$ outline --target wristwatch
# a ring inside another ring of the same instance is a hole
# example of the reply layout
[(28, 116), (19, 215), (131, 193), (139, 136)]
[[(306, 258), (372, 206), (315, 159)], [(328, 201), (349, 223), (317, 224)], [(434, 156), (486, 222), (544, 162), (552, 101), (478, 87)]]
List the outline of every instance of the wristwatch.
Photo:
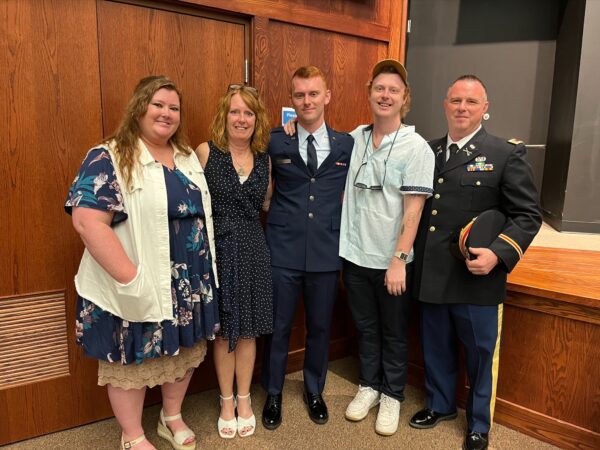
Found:
[(394, 253), (394, 255), (395, 257), (406, 263), (408, 262), (409, 254), (406, 253), (402, 251), (398, 251)]

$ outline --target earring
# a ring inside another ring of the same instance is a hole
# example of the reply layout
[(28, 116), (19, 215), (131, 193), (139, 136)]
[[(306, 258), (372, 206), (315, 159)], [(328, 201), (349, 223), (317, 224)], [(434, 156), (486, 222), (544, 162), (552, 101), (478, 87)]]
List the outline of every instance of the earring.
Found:
[(488, 119), (489, 121), (490, 115), (488, 113), (484, 113), (483, 116), (483, 120), (487, 121)]

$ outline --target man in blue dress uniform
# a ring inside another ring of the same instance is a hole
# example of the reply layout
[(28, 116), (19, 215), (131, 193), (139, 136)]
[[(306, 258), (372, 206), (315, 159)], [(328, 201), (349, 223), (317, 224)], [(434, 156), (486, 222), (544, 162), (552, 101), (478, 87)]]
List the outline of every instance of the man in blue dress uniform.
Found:
[[(422, 343), (426, 376), (427, 406), (411, 418), (410, 425), (416, 428), (430, 428), (442, 421), (456, 418), (455, 389), (458, 370), (456, 338), (460, 340), (465, 348), (470, 391), (467, 402), (467, 431), (462, 448), (480, 450), (488, 447), (488, 433), (492, 424), (497, 381), (503, 305), (507, 274), (514, 268), (537, 233), (541, 224), (541, 217), (531, 170), (526, 160), (526, 149), (522, 142), (515, 140), (507, 141), (488, 134), (482, 126), (481, 121), (488, 108), (487, 94), (484, 84), (472, 74), (458, 78), (450, 87), (443, 102), (449, 130), (447, 136), (429, 143), (436, 156), (433, 196), (426, 202), (415, 246), (416, 259), (414, 295), (420, 302)], [(450, 245), (457, 231), (487, 209), (500, 211), (507, 219), (501, 232), (487, 248), (469, 248), (470, 258), (462, 262), (450, 253)]]
[(339, 133), (327, 126), (324, 119), (324, 109), (331, 99), (324, 74), (313, 65), (296, 69), (291, 81), (291, 99), (297, 115), (297, 133), (288, 137), (282, 127), (272, 130), (269, 148), (274, 188), (267, 219), (266, 236), (270, 248), (274, 291), (274, 332), (266, 341), (262, 371), (262, 384), (267, 393), (262, 420), (266, 429), (276, 429), (281, 423), (282, 392), (287, 362), (289, 339), (297, 305), (301, 296), (304, 300), (307, 330), (303, 373), (305, 390), (304, 397), (311, 418), (315, 423), (322, 424), (328, 421), (327, 407), (322, 397), (327, 371), (331, 316), (337, 295), (341, 262), (338, 255), (342, 197), (354, 140), (347, 133)]

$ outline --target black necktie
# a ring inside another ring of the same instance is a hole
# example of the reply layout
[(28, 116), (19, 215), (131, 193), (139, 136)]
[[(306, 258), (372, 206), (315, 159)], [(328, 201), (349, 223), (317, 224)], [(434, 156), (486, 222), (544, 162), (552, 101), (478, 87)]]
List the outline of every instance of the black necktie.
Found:
[(314, 144), (314, 137), (312, 134), (307, 137), (307, 166), (310, 173), (314, 175), (316, 173), (318, 164), (317, 161), (317, 157), (316, 150)]
[(451, 159), (453, 155), (457, 154), (457, 153), (459, 149), (458, 145), (454, 143), (453, 143), (448, 147), (448, 151), (445, 160), (446, 163)]

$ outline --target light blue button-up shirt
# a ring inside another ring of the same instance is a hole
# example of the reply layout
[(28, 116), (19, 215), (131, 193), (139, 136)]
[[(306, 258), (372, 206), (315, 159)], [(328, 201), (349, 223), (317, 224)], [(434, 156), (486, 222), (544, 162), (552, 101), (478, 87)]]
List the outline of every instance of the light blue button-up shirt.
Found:
[[(370, 137), (371, 129), (368, 125), (361, 125), (351, 133), (355, 141), (347, 178), (343, 204), (340, 237), (340, 256), (353, 263), (363, 267), (378, 269), (387, 269), (395, 251), (399, 232), (403, 217), (403, 194), (419, 194), (429, 197), (433, 192), (433, 179), (435, 160), (434, 154), (425, 140), (415, 132), (414, 126), (405, 126), (394, 132), (385, 136), (378, 148), (374, 150)], [(355, 186), (355, 182), (370, 186), (382, 185), (382, 190), (361, 189)], [(412, 248), (409, 257), (409, 263), (413, 258)], [(359, 168), (364, 164), (359, 174)]]

